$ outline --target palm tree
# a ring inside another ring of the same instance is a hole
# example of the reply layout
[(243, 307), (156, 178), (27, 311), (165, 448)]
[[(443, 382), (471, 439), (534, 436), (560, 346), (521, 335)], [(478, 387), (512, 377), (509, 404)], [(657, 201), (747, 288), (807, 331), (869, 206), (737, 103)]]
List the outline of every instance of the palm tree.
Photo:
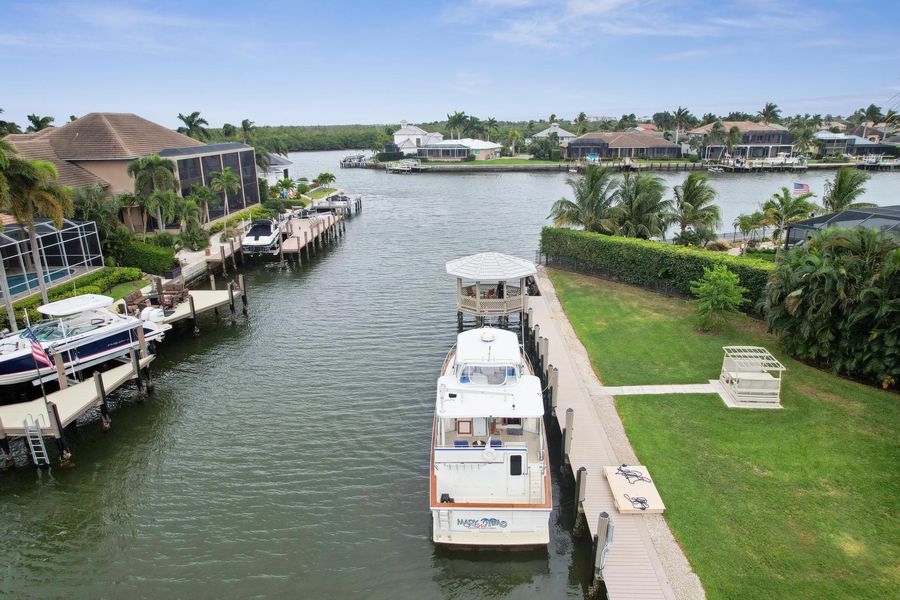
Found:
[(615, 182), (607, 170), (597, 165), (588, 165), (585, 169), (583, 175), (577, 179), (569, 178), (565, 181), (573, 190), (574, 201), (564, 198), (559, 199), (553, 204), (549, 217), (553, 219), (555, 227), (568, 226), (581, 227), (585, 230), (610, 235), (614, 233), (617, 227), (614, 214)]
[(226, 139), (230, 139), (235, 135), (236, 131), (235, 126), (229, 123), (225, 123), (222, 127), (222, 131), (223, 135)]
[(448, 114), (447, 117), (447, 126), (451, 133), (451, 138), (454, 131), (456, 132), (456, 137), (459, 138), (461, 132), (465, 127), (468, 122), (468, 116), (462, 111), (455, 111), (452, 115)]
[(225, 211), (227, 215), (230, 212), (228, 202), (228, 192), (237, 193), (240, 189), (240, 181), (237, 174), (233, 172), (230, 167), (225, 166), (222, 171), (214, 174), (211, 179), (211, 188), (216, 192), (224, 192)]
[[(716, 120), (711, 127), (708, 134), (708, 146), (720, 146), (725, 142), (726, 134), (723, 123), (719, 120)], [(720, 151), (719, 158), (721, 158), (721, 149)], [(708, 151), (707, 153), (707, 159), (709, 159)]]
[(320, 186), (324, 186), (334, 182), (336, 178), (334, 175), (328, 172), (323, 172), (318, 175), (312, 182)]
[[(141, 199), (131, 192), (118, 193), (114, 198), (113, 203), (117, 211), (130, 209), (133, 207), (140, 207), (141, 211), (142, 221), (144, 225), (144, 233), (146, 233), (146, 214), (143, 210)], [(131, 228), (132, 232), (136, 232), (134, 225), (133, 220), (129, 219), (131, 223)]]
[(674, 199), (665, 217), (667, 222), (679, 226), (679, 238), (684, 237), (685, 232), (689, 227), (698, 230), (714, 230), (721, 223), (719, 207), (713, 204), (718, 194), (710, 184), (707, 176), (701, 173), (691, 173), (685, 179), (683, 183), (674, 187)]
[(184, 123), (184, 126), (177, 129), (178, 132), (198, 140), (205, 140), (209, 139), (209, 133), (205, 126), (208, 126), (208, 122), (200, 116), (200, 111), (194, 111), (188, 115), (178, 114), (178, 119)]
[(675, 127), (675, 143), (678, 144), (680, 132), (688, 126), (692, 119), (690, 112), (687, 108), (679, 106), (673, 114), (673, 120)]
[(9, 167), (10, 161), (10, 155), (14, 155), (18, 152), (12, 145), (0, 138), (0, 206), (4, 206), (9, 200), (9, 184), (3, 171)]
[(27, 227), (29, 236), (33, 263), (42, 299), (45, 305), (48, 301), (47, 290), (36, 234), (35, 221), (36, 217), (46, 217), (52, 219), (57, 228), (61, 228), (63, 219), (72, 213), (72, 202), (69, 190), (57, 184), (58, 172), (52, 163), (44, 161), (30, 161), (17, 158), (8, 158), (5, 162), (4, 175), (9, 187), (9, 192), (2, 207), (10, 213), (20, 225)]
[(201, 212), (199, 204), (190, 197), (186, 198), (176, 197), (177, 199), (173, 208), (174, 218), (178, 221), (180, 230), (183, 234), (189, 228), (199, 226), (200, 222)]
[(805, 125), (794, 129), (791, 133), (793, 140), (793, 144), (797, 150), (798, 153), (803, 154), (812, 151), (816, 144), (816, 139), (812, 129)]
[(557, 122), (557, 115), (554, 113), (553, 113), (549, 116), (548, 121), (548, 122), (552, 124), (552, 123)]
[(808, 218), (814, 210), (814, 205), (808, 200), (815, 195), (807, 193), (794, 197), (788, 187), (782, 187), (780, 193), (773, 194), (771, 198), (762, 205), (765, 215), (766, 223), (774, 227), (773, 236), (773, 241), (778, 241), (789, 223)]
[(484, 124), (477, 116), (469, 116), (464, 127), (464, 133), (474, 138), (483, 134), (485, 130)]
[(286, 177), (279, 180), (276, 185), (279, 189), (285, 191), (289, 195), (291, 191), (295, 189), (296, 185), (294, 181), (290, 178)]
[[(146, 209), (155, 207), (157, 215), (157, 229), (161, 231), (164, 226), (163, 217), (158, 201), (148, 202), (149, 197), (156, 191), (173, 190), (177, 189), (177, 182), (175, 176), (175, 164), (173, 160), (162, 158), (157, 153), (141, 158), (129, 164), (127, 171), (130, 176), (134, 178), (134, 193), (139, 199), (139, 203)], [(146, 216), (144, 222), (144, 229), (146, 234)]]
[(487, 134), (488, 141), (490, 141), (490, 137), (491, 133), (496, 132), (498, 128), (498, 123), (496, 119), (492, 117), (485, 120), (483, 126), (484, 130)]
[(618, 222), (618, 235), (648, 239), (655, 236), (664, 237), (667, 225), (666, 216), (670, 210), (671, 202), (662, 198), (666, 186), (659, 177), (643, 174), (625, 173), (616, 192), (616, 201), (615, 212)]
[(587, 121), (587, 117), (586, 113), (582, 111), (583, 112), (579, 112), (577, 116), (575, 121), (576, 125), (581, 126), (585, 125)]
[(39, 131), (51, 126), (51, 124), (55, 119), (50, 116), (44, 116), (42, 117), (35, 114), (31, 114), (26, 117), (31, 124), (25, 131), (30, 133)]
[(97, 224), (98, 236), (105, 246), (106, 239), (120, 226), (118, 218), (118, 204), (109, 198), (108, 193), (100, 183), (92, 186), (71, 188), (71, 194), (73, 205), (73, 215), (76, 220), (83, 221), (93, 221)]
[(261, 146), (255, 146), (255, 162), (258, 169), (262, 171), (268, 171), (271, 161), (271, 154), (266, 149)]
[(740, 130), (737, 126), (732, 126), (729, 130), (725, 140), (726, 149), (731, 157), (734, 157), (735, 148), (740, 144), (743, 136)]
[(828, 214), (854, 208), (868, 208), (876, 206), (875, 204), (854, 201), (865, 192), (865, 184), (870, 178), (869, 174), (851, 167), (842, 167), (835, 175), (834, 179), (825, 182), (825, 191), (823, 201), (824, 208)]
[[(15, 123), (10, 121), (0, 120), (0, 136), (7, 134), (17, 134), (21, 133), (20, 127)], [(0, 108), (0, 114), (4, 113), (4, 109)]]
[(241, 127), (243, 138), (245, 144), (249, 144), (252, 136), (252, 132), (255, 128), (254, 122), (248, 119), (243, 119), (241, 123)]
[(209, 207), (217, 205), (223, 200), (213, 190), (206, 186), (202, 185), (197, 185), (192, 187), (191, 191), (188, 197), (195, 202), (202, 211), (202, 218), (209, 223)]
[(771, 122), (778, 122), (781, 112), (781, 111), (775, 103), (767, 102), (762, 110), (758, 111), (758, 115), (767, 126)]
[[(165, 224), (174, 220), (176, 207), (180, 198), (172, 189), (158, 189), (142, 200), (146, 212), (155, 212), (157, 221), (157, 232), (162, 232), (165, 228)], [(146, 232), (146, 221), (145, 223), (145, 234)]]
[(512, 154), (516, 154), (516, 148), (518, 143), (522, 138), (522, 133), (517, 130), (513, 129), (508, 132), (508, 140), (510, 148), (511, 148)]

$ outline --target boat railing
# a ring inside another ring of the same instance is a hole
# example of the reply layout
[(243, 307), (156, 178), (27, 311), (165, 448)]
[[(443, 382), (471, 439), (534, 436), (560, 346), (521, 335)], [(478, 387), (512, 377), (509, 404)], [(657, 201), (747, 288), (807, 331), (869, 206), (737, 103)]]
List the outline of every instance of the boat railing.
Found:
[(476, 296), (470, 296), (460, 295), (458, 298), (458, 309), (463, 312), (474, 314), (477, 316), (500, 316), (515, 312), (521, 311), (523, 307), (523, 296), (519, 295), (515, 296), (500, 298), (480, 298)]

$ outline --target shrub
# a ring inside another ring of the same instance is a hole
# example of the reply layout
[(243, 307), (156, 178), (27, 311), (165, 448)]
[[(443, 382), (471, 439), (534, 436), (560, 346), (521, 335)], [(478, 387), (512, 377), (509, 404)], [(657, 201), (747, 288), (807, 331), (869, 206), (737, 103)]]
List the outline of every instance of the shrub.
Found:
[(126, 266), (136, 267), (144, 272), (157, 275), (162, 275), (165, 270), (169, 269), (175, 265), (174, 252), (173, 248), (163, 248), (150, 244), (136, 241), (132, 241), (125, 249), (121, 258), (121, 263)]
[(167, 232), (161, 232), (155, 235), (147, 236), (144, 240), (144, 242), (162, 248), (173, 248), (176, 244), (176, 236)]
[(376, 161), (381, 162), (387, 162), (399, 160), (403, 159), (406, 155), (402, 152), (384, 152), (376, 153), (375, 156)]
[(706, 243), (705, 248), (710, 251), (720, 252), (729, 250), (731, 248), (731, 244), (724, 240), (713, 240)]
[(850, 229), (836, 227), (814, 233), (806, 243), (783, 254), (775, 269), (766, 297), (766, 319), (770, 329), (776, 333), (787, 350), (798, 358), (829, 366), (837, 373), (844, 373), (877, 382), (885, 389), (896, 385), (900, 367), (900, 268), (900, 241), (883, 232), (859, 228)]
[(561, 228), (544, 227), (541, 236), (541, 251), (549, 256), (577, 261), (588, 268), (605, 269), (617, 278), (627, 283), (642, 285), (652, 285), (664, 280), (669, 282), (682, 293), (689, 294), (691, 283), (703, 276), (704, 268), (713, 268), (718, 265), (725, 265), (738, 277), (741, 285), (746, 288), (751, 308), (764, 296), (767, 281), (773, 267), (771, 263), (744, 257), (736, 257), (722, 253), (716, 253), (697, 248), (679, 246), (631, 238), (618, 237)]
[(745, 293), (747, 289), (741, 286), (738, 277), (724, 265), (720, 264), (712, 268), (704, 268), (704, 274), (700, 279), (691, 283), (691, 291), (696, 298), (696, 306), (700, 328), (704, 330), (720, 330), (725, 322), (727, 312), (736, 312), (746, 301)]
[(190, 226), (183, 232), (176, 237), (181, 246), (190, 250), (195, 251), (203, 249), (209, 246), (209, 236), (208, 232), (198, 226)]

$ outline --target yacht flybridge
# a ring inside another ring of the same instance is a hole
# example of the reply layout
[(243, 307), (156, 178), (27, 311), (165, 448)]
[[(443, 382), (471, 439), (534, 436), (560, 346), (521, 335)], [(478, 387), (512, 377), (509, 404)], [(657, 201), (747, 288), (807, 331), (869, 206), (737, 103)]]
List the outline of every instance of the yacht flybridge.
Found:
[[(38, 310), (48, 318), (31, 325), (31, 331), (48, 355), (61, 354), (66, 372), (73, 373), (121, 356), (138, 347), (139, 342), (136, 331), (138, 327), (143, 327), (144, 338), (147, 342), (160, 340), (171, 326), (142, 320), (132, 316), (115, 313), (107, 308), (114, 302), (111, 297), (97, 294), (85, 294), (39, 306)], [(0, 336), (0, 386), (38, 380), (39, 374), (32, 356), (31, 343), (22, 331)], [(40, 367), (40, 377), (51, 376), (56, 372), (55, 367)]]
[(433, 539), (436, 543), (472, 546), (525, 546), (544, 545), (549, 542), (549, 518), (551, 511), (550, 471), (543, 417), (544, 412), (541, 382), (532, 372), (521, 350), (517, 335), (509, 331), (491, 328), (477, 328), (459, 334), (456, 347), (446, 358), (437, 386), (430, 473), (430, 505), (433, 521)]

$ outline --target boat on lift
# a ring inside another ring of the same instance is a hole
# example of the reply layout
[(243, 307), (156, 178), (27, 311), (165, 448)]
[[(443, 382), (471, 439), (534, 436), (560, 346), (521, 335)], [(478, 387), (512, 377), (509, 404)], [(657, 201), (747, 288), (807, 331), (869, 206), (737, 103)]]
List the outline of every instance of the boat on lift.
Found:
[[(48, 318), (31, 325), (31, 332), (49, 356), (60, 355), (68, 375), (122, 356), (139, 347), (137, 329), (142, 326), (145, 342), (161, 341), (171, 325), (143, 320), (133, 316), (116, 313), (108, 309), (115, 301), (109, 296), (94, 294), (85, 294), (42, 305), (37, 310)], [(38, 370), (32, 355), (31, 341), (23, 330), (0, 336), (0, 385), (8, 385), (32, 381), (36, 383), (56, 375), (56, 368), (43, 366)]]
[(242, 242), (242, 251), (246, 254), (255, 255), (277, 255), (280, 249), (281, 235), (280, 221), (276, 219), (258, 219), (252, 221), (250, 228), (245, 235)]
[(549, 544), (549, 520), (552, 507), (549, 460), (543, 417), (544, 411), (541, 381), (533, 373), (514, 332), (493, 328), (478, 328), (460, 333), (455, 348), (448, 354), (438, 380), (432, 438), (430, 473), (430, 506), (433, 522), (433, 541), (440, 544), (495, 547), (540, 546)]

